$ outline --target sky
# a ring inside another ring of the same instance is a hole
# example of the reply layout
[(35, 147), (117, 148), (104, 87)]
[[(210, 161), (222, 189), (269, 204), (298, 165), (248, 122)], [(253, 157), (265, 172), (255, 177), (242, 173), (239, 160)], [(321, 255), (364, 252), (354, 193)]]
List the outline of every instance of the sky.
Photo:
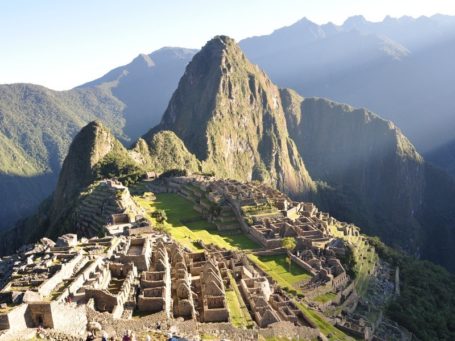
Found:
[(226, 34), (238, 40), (255, 35), (269, 34), (275, 29), (289, 25), (305, 17), (319, 24), (330, 22), (341, 24), (348, 16), (361, 15), (371, 21), (381, 21), (387, 15), (398, 17), (405, 15), (416, 17), (423, 15), (429, 16), (437, 13), (455, 15), (455, 0), (258, 0), (27, 0), (0, 0), (0, 84), (24, 82), (38, 84), (57, 90), (66, 90), (97, 78), (114, 68), (128, 63), (140, 53), (149, 53), (164, 46), (199, 48), (212, 37), (218, 34)]

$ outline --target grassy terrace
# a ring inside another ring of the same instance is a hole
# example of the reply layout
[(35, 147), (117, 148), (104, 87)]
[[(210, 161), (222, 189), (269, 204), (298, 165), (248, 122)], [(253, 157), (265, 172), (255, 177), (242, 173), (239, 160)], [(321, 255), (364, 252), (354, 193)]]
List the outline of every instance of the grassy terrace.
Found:
[(343, 235), (343, 233), (337, 230), (333, 225), (330, 230), (332, 234), (349, 242), (354, 246), (353, 248), (356, 265), (357, 276), (355, 280), (355, 284), (357, 292), (360, 296), (364, 296), (366, 294), (370, 280), (370, 276), (369, 272), (372, 272), (375, 268), (378, 257), (377, 252), (369, 250), (369, 245), (364, 241), (362, 236), (351, 236), (347, 237)]
[(156, 220), (150, 216), (153, 211), (160, 209), (165, 211), (168, 218), (163, 227), (172, 237), (183, 245), (192, 250), (196, 250), (200, 249), (195, 243), (198, 239), (206, 243), (211, 243), (223, 248), (230, 249), (256, 249), (260, 246), (242, 234), (228, 234), (219, 232), (214, 224), (212, 224), (203, 219), (198, 212), (194, 210), (192, 202), (176, 194), (170, 193), (156, 194), (156, 200), (152, 201), (139, 197), (135, 197), (136, 202), (146, 209), (150, 220), (157, 225)]
[[(200, 249), (194, 242), (199, 239), (205, 243), (212, 243), (220, 247), (233, 250), (237, 249), (246, 250), (257, 249), (261, 247), (243, 234), (231, 235), (220, 233), (213, 224), (207, 223), (193, 208), (192, 202), (176, 194), (168, 193), (156, 194), (156, 200), (152, 200), (139, 196), (133, 197), (137, 203), (146, 209), (148, 218), (157, 226), (156, 220), (151, 217), (151, 213), (158, 209), (166, 210), (167, 220), (162, 227), (176, 240), (191, 250), (195, 251)], [(248, 258), (256, 264), (276, 281), (282, 287), (298, 290), (298, 283), (309, 280), (311, 275), (293, 263), (289, 273), (285, 255), (271, 256), (257, 256), (249, 253)], [(232, 290), (226, 292), (227, 305), (232, 315), (231, 319), (233, 324), (242, 327), (245, 323), (242, 318), (246, 320), (247, 326), (252, 319), (235, 284)], [(296, 302), (298, 306), (306, 316), (314, 322), (325, 335), (332, 335), (331, 340), (353, 340), (328, 322), (323, 315), (309, 308), (304, 304)]]
[(321, 303), (325, 303), (331, 301), (336, 298), (337, 295), (336, 294), (332, 292), (328, 292), (328, 293), (320, 295), (314, 298), (314, 301)]
[(233, 325), (237, 327), (253, 327), (254, 323), (241, 295), (240, 291), (234, 279), (229, 272), (229, 277), (232, 289), (226, 291), (226, 299), (227, 305), (229, 310), (230, 320)]
[(314, 310), (310, 309), (305, 305), (299, 302), (294, 301), (298, 308), (310, 319), (315, 323), (319, 330), (326, 336), (330, 334), (332, 335), (330, 339), (331, 340), (343, 341), (348, 340), (354, 340), (332, 325), (326, 321), (322, 314)]
[(289, 273), (289, 265), (286, 255), (262, 256), (258, 256), (250, 254), (248, 255), (249, 259), (259, 266), (262, 270), (269, 274), (281, 287), (285, 288), (294, 289), (298, 292), (300, 292), (299, 283), (307, 281), (311, 279), (311, 275), (306, 271), (302, 268), (294, 264), (291, 264), (291, 270)]

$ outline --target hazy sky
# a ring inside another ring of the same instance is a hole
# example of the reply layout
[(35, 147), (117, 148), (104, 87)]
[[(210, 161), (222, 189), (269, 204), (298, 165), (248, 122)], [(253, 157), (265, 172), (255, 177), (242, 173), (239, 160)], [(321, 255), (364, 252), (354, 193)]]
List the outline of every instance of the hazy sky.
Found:
[(349, 16), (361, 14), (371, 21), (380, 21), (387, 15), (398, 17), (403, 15), (418, 16), (438, 13), (455, 15), (455, 0), (273, 0), (96, 0), (0, 0), (0, 83), (28, 82), (42, 85), (55, 89), (68, 89), (99, 77), (114, 67), (128, 63), (139, 53), (149, 53), (163, 46), (178, 46), (199, 48), (214, 35), (226, 34), (238, 40), (249, 36), (267, 34), (280, 27), (290, 25), (304, 16), (317, 23), (333, 22), (340, 24)]

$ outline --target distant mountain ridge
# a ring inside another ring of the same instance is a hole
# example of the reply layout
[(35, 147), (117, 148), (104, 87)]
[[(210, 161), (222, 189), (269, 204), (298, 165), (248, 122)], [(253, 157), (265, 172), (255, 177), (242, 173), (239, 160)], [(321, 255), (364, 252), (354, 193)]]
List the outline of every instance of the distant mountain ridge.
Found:
[(365, 107), (396, 123), (417, 147), (420, 151), (425, 152), (449, 141), (455, 126), (453, 115), (452, 99), (455, 94), (455, 89), (450, 85), (455, 76), (452, 58), (455, 53), (455, 17), (451, 16), (436, 15), (431, 17), (420, 17), (415, 19), (408, 17), (396, 18), (386, 17), (383, 22), (372, 23), (359, 16), (350, 17), (341, 25), (328, 24), (318, 25), (305, 18), (290, 26), (279, 29), (268, 35), (244, 39), (239, 44), (249, 59), (263, 68), (275, 83), (282, 87), (289, 87), (298, 91), (301, 95), (325, 97), (344, 103), (349, 103), (357, 107)]
[(448, 172), (451, 176), (455, 178), (455, 139), (444, 145), (434, 149), (425, 154), (426, 159), (430, 162), (444, 170)]
[(129, 64), (118, 68), (98, 79), (68, 91), (54, 91), (38, 85), (22, 84), (0, 85), (0, 192), (9, 194), (0, 198), (0, 230), (12, 226), (16, 220), (33, 212), (39, 203), (54, 191), (61, 165), (73, 138), (80, 129), (90, 121), (100, 120), (125, 144), (130, 143), (147, 131), (149, 127), (158, 123), (185, 67), (196, 51), (182, 48), (164, 48), (147, 55), (141, 55)]
[(174, 47), (164, 47), (150, 54), (140, 54), (130, 64), (116, 68), (100, 78), (80, 86), (78, 88), (108, 87), (113, 95), (125, 105), (124, 116), (125, 120), (124, 133), (133, 140), (145, 133), (148, 127), (158, 124), (178, 81), (183, 73), (185, 67), (197, 50)]

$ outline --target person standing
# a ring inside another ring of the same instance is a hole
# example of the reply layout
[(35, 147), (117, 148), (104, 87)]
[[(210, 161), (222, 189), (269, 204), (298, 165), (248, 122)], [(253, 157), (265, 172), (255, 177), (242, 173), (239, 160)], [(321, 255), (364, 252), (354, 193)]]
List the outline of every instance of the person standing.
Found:
[(94, 341), (95, 339), (92, 333), (90, 332), (88, 332), (87, 336), (86, 341)]

